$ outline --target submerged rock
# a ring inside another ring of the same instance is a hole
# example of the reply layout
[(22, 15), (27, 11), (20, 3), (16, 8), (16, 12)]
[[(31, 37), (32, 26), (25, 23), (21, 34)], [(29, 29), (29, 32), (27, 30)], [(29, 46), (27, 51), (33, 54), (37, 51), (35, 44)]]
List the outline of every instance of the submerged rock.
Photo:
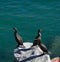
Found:
[[(15, 62), (52, 62), (50, 61), (50, 56), (48, 54), (43, 54), (43, 51), (38, 46), (31, 47), (32, 46), (32, 43), (28, 43), (28, 42), (24, 43), (24, 46), (19, 46), (19, 47), (17, 47), (16, 49), (14, 49), (14, 58), (15, 58)], [(25, 46), (25, 47), (24, 47)]]
[(52, 59), (51, 62), (60, 62), (60, 57), (56, 57)]

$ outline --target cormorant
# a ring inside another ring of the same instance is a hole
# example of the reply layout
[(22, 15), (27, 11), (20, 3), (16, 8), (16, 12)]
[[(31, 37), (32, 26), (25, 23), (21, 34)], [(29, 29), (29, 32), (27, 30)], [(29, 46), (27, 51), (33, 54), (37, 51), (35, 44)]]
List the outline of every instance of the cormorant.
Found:
[(41, 43), (41, 31), (43, 30), (39, 29), (38, 31), (38, 35), (35, 37), (32, 47), (38, 45), (43, 52), (44, 53), (48, 53), (48, 51), (45, 45)]
[(20, 35), (18, 34), (17, 30), (18, 29), (14, 27), (13, 29), (14, 31), (14, 35), (15, 39), (18, 44), (18, 46), (21, 45), (23, 45), (23, 41)]
[(38, 34), (35, 38), (32, 46), (35, 46), (41, 44), (41, 29), (39, 29), (38, 32)]

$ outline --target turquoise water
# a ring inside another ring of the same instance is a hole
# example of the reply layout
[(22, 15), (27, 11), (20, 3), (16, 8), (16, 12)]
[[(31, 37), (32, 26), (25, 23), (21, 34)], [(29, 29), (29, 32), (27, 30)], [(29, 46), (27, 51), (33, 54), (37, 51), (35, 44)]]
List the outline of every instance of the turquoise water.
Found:
[(13, 27), (17, 27), (18, 30), (20, 35), (21, 35), (25, 43), (26, 41), (30, 42), (33, 42), (34, 39), (37, 34), (37, 30), (40, 29), (42, 29), (42, 43), (43, 43), (47, 46), (48, 50), (50, 50), (52, 54), (51, 53), (51, 58), (53, 57), (60, 56), (60, 48), (59, 50), (60, 44), (60, 1), (58, 0), (48, 0), (50, 1), (46, 0), (0, 0), (0, 62), (13, 62), (14, 58), (13, 57), (13, 51), (17, 44), (15, 41), (12, 29)]

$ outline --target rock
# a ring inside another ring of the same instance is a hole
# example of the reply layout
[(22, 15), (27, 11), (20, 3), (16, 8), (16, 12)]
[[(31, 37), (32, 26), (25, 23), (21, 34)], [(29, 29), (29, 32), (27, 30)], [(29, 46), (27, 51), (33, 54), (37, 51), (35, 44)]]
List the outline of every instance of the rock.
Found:
[[(15, 58), (15, 62), (52, 62), (50, 61), (50, 56), (48, 54), (43, 54), (43, 51), (38, 46), (31, 47), (32, 46), (32, 43), (28, 43), (28, 42), (24, 43), (24, 46), (19, 46), (19, 47), (17, 47), (16, 49), (14, 49), (14, 58)], [(25, 47), (24, 47), (25, 46)]]
[(56, 57), (51, 60), (53, 62), (60, 62), (60, 57)]

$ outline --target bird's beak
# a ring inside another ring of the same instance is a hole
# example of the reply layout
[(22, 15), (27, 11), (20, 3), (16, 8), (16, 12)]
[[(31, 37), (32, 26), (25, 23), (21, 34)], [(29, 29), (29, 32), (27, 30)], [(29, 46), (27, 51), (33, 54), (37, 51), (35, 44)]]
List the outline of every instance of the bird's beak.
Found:
[(14, 31), (14, 29), (12, 28), (10, 29)]
[(40, 29), (40, 32), (42, 32), (42, 29)]

